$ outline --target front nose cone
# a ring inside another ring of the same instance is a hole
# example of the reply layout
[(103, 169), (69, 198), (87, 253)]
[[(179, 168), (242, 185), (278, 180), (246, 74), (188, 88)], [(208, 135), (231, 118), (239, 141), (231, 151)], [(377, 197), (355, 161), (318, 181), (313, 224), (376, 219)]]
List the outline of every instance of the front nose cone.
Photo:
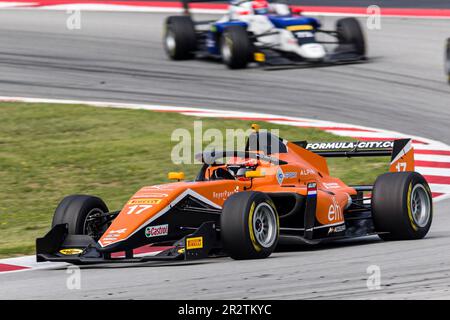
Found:
[(300, 46), (298, 50), (299, 55), (306, 59), (317, 60), (322, 59), (325, 57), (326, 53), (324, 48), (322, 45), (315, 43), (311, 43), (309, 44), (305, 44)]

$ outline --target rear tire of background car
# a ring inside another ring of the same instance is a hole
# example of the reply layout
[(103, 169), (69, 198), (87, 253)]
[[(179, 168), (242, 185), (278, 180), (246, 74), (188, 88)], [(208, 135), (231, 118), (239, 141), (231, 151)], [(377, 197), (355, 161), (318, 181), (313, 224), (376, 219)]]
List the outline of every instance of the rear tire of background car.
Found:
[(226, 29), (222, 35), (220, 45), (221, 54), (223, 62), (231, 69), (240, 69), (245, 68), (252, 58), (253, 50), (253, 46), (250, 39), (246, 29), (240, 26), (231, 26)]
[(360, 24), (357, 19), (351, 17), (349, 18), (345, 18), (337, 20), (336, 27), (337, 35), (338, 39), (341, 44), (353, 44), (356, 54), (363, 56), (366, 54), (366, 47), (365, 38)]
[[(87, 218), (94, 218), (100, 214), (108, 212), (108, 208), (102, 199), (94, 196), (84, 195), (71, 195), (64, 198), (57, 207), (55, 211), (52, 223), (52, 227), (53, 227), (59, 224), (68, 224), (68, 230), (69, 234), (78, 235), (92, 235), (96, 241), (101, 234), (97, 235), (90, 234), (92, 227)], [(100, 229), (98, 233), (102, 233)]]
[(196, 47), (196, 35), (194, 23), (190, 16), (171, 16), (166, 19), (164, 37), (163, 41), (165, 50), (169, 57), (173, 60), (184, 60), (193, 58)]
[(423, 238), (428, 232), (432, 222), (433, 212), (432, 197), (430, 189), (426, 181), (423, 176), (416, 172), (397, 172), (393, 173), (386, 173), (378, 177), (374, 185), (372, 196), (372, 215), (376, 232), (387, 232), (378, 235), (384, 240), (410, 240)]
[(450, 85), (450, 38), (448, 38), (446, 44), (445, 61), (445, 70), (447, 77), (448, 82)]
[(259, 259), (268, 257), (275, 249), (278, 242), (279, 234), (279, 219), (274, 205), (270, 198), (265, 194), (260, 192), (241, 192), (231, 195), (225, 202), (221, 216), (221, 238), (224, 250), (228, 255), (234, 259), (240, 260), (245, 259)]

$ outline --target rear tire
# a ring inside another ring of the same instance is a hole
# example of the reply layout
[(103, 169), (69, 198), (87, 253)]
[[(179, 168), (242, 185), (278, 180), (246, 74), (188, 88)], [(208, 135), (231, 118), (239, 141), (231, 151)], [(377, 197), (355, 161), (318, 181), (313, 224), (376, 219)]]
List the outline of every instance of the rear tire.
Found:
[(260, 192), (242, 192), (231, 195), (225, 202), (221, 216), (221, 238), (225, 252), (234, 259), (259, 259), (268, 257), (274, 250), (277, 245), (279, 236), (279, 219), (274, 205), (270, 198), (265, 194)]
[(445, 62), (445, 70), (447, 77), (448, 82), (450, 85), (450, 38), (448, 38), (446, 44)]
[(349, 18), (339, 19), (336, 24), (336, 28), (338, 39), (340, 44), (353, 44), (356, 54), (363, 56), (366, 54), (366, 47), (365, 38), (360, 24), (357, 19), (351, 17)]
[(163, 41), (165, 50), (168, 56), (173, 60), (184, 60), (193, 58), (196, 47), (196, 35), (194, 23), (189, 16), (171, 16), (166, 19), (164, 37)]
[(222, 59), (225, 64), (231, 69), (241, 69), (246, 68), (247, 64), (252, 60), (253, 46), (246, 30), (246, 29), (240, 26), (231, 26), (226, 29), (222, 35), (221, 40), (220, 46)]
[(387, 173), (378, 177), (375, 183), (372, 196), (372, 215), (376, 232), (389, 232), (378, 235), (384, 240), (410, 240), (423, 238), (428, 232), (432, 222), (433, 212), (431, 191), (426, 181), (423, 176), (416, 172), (397, 172), (393, 173)]
[(59, 224), (68, 224), (68, 233), (74, 235), (91, 235), (96, 241), (106, 229), (104, 230), (98, 230), (97, 234), (93, 234), (92, 226), (90, 222), (87, 221), (88, 218), (93, 218), (97, 215), (108, 212), (108, 208), (102, 199), (94, 196), (84, 195), (71, 195), (64, 198), (57, 207), (55, 211), (52, 223), (52, 227), (53, 227)]

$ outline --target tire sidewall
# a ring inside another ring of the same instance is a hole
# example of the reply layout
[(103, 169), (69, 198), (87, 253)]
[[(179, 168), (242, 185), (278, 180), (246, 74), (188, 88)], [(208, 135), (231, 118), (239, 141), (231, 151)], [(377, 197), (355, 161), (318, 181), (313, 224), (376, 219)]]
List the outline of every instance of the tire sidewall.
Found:
[[(420, 174), (413, 172), (388, 173), (379, 177), (375, 183), (372, 198), (372, 208), (375, 230), (378, 232), (390, 232), (387, 234), (380, 234), (380, 237), (386, 240), (417, 239), (423, 238), (429, 231), (433, 218), (433, 204), (430, 189), (425, 179)], [(412, 216), (411, 199), (413, 188), (420, 183), (425, 188), (430, 207), (430, 214), (428, 222), (422, 227), (416, 224)]]
[(365, 55), (366, 51), (365, 37), (359, 22), (354, 18), (344, 18), (337, 21), (336, 28), (337, 29), (339, 42), (343, 44), (353, 44), (357, 53), (361, 55)]
[[(279, 237), (279, 218), (274, 204), (270, 198), (265, 194), (260, 192), (243, 192), (230, 196), (225, 203), (221, 218), (222, 238), (225, 251), (234, 259), (258, 259), (268, 257), (275, 249), (277, 245)], [(270, 247), (264, 247), (258, 242), (253, 225), (253, 221), (256, 208), (263, 203), (269, 205), (275, 217), (276, 225), (276, 231), (275, 239)], [(229, 230), (224, 231), (225, 227)], [(231, 217), (224, 215), (232, 215)]]
[[(408, 216), (407, 223), (409, 232), (412, 238), (418, 239), (424, 237), (428, 232), (431, 226), (433, 218), (433, 209), (431, 191), (426, 181), (422, 176), (417, 174), (418, 175), (411, 175), (408, 182), (405, 186), (405, 191), (406, 195), (403, 200), (404, 201), (403, 205)], [(411, 203), (412, 192), (417, 184), (421, 184), (425, 188), (429, 203), (430, 207), (430, 215), (427, 223), (422, 227), (417, 224), (412, 216), (412, 212)]]
[[(196, 51), (197, 42), (194, 23), (190, 17), (186, 16), (171, 16), (166, 19), (165, 23), (165, 27), (163, 33), (163, 46), (166, 53), (171, 59), (176, 60), (184, 60), (193, 58), (195, 49)], [(167, 42), (167, 38), (170, 34), (173, 38), (174, 44), (174, 50), (169, 49)]]
[(84, 195), (72, 195), (63, 199), (58, 206), (55, 211), (52, 223), (52, 227), (58, 224), (68, 224), (68, 230), (69, 234), (85, 234), (85, 222), (88, 215), (92, 212), (99, 211), (104, 213), (109, 211), (106, 205), (99, 197)]
[[(231, 69), (241, 69), (245, 68), (252, 59), (251, 59), (253, 51), (253, 46), (248, 36), (247, 30), (240, 26), (231, 26), (224, 30), (220, 39), (220, 52), (223, 62)], [(224, 46), (228, 47), (229, 53), (229, 58), (224, 57), (223, 52)]]
[[(177, 45), (176, 37), (173, 31), (174, 30), (171, 30), (170, 26), (166, 24), (166, 25), (164, 33), (164, 48), (166, 53), (170, 58), (175, 59), (176, 55)], [(171, 35), (173, 39), (174, 43), (174, 48), (172, 49), (171, 50), (167, 44), (167, 39), (169, 35)]]
[[(253, 198), (247, 205), (247, 208), (245, 216), (247, 220), (246, 237), (250, 238), (251, 244), (253, 249), (264, 257), (269, 256), (275, 249), (278, 241), (279, 235), (279, 218), (274, 205), (271, 199), (261, 193), (257, 193)], [(276, 220), (276, 237), (274, 241), (270, 247), (265, 247), (256, 239), (254, 227), (254, 222), (255, 214), (257, 207), (262, 204), (267, 204), (271, 208)]]

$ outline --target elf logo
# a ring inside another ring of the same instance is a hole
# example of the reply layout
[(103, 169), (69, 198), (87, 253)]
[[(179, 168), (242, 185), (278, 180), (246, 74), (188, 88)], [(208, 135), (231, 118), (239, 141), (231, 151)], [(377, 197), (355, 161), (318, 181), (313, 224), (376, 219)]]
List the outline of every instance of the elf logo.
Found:
[(335, 222), (336, 221), (342, 221), (343, 219), (342, 209), (341, 208), (337, 202), (334, 196), (332, 198), (332, 203), (329, 207), (328, 216), (328, 220), (331, 221)]

